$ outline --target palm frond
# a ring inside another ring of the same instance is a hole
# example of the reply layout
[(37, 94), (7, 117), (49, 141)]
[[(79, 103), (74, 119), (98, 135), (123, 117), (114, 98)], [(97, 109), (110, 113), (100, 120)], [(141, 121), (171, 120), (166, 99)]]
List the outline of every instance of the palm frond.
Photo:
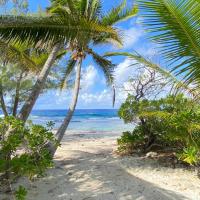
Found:
[[(32, 52), (30, 55), (30, 59), (35, 63), (37, 67), (37, 71), (39, 72), (42, 68), (48, 58), (48, 54), (49, 55), (47, 52), (43, 52), (38, 54), (39, 53)], [(29, 69), (29, 67), (27, 64), (26, 68)]]
[(80, 5), (80, 12), (82, 16), (84, 16), (88, 17), (88, 10), (90, 1), (88, 0), (81, 0)]
[(79, 1), (73, 0), (66, 0), (68, 8), (70, 9), (72, 15), (76, 15), (77, 14), (76, 3)]
[(20, 16), (0, 16), (0, 38), (8, 41), (12, 40), (20, 42), (24, 42), (25, 41), (37, 43), (38, 42), (47, 43), (45, 42), (53, 43), (61, 41), (67, 41), (74, 38), (81, 38), (81, 40), (87, 40), (88, 36), (92, 35), (96, 33), (109, 33), (114, 35), (118, 35), (117, 34), (116, 30), (111, 27), (105, 26), (93, 21), (89, 21), (82, 19), (75, 21), (72, 19), (60, 16), (58, 17), (42, 17)]
[(58, 52), (58, 53), (56, 57), (56, 60), (61, 60), (68, 52), (68, 50), (62, 49)]
[(113, 96), (112, 101), (113, 107), (114, 109), (116, 98), (116, 89), (114, 84), (113, 86)]
[(151, 34), (151, 39), (159, 44), (161, 54), (172, 64), (172, 68), (176, 73), (176, 75), (180, 75), (182, 77), (186, 84), (193, 84), (199, 86), (200, 84), (200, 72), (199, 68), (200, 64), (200, 0), (186, 0), (182, 1), (174, 0), (148, 0), (150, 1), (142, 0), (138, 0), (139, 5), (142, 15), (144, 25)]
[(69, 59), (68, 64), (67, 62), (67, 66), (64, 71), (62, 75), (61, 80), (59, 86), (60, 84), (60, 89), (62, 90), (66, 88), (67, 86), (67, 82), (70, 75), (74, 69), (77, 61), (73, 59)]
[(113, 74), (115, 65), (109, 60), (101, 56), (90, 49), (89, 50), (88, 48), (87, 53), (90, 54), (95, 62), (100, 68), (103, 72), (104, 74), (108, 85), (112, 85), (114, 80)]
[(133, 64), (129, 66), (134, 66), (137, 64), (141, 64), (146, 66), (162, 75), (162, 76), (166, 78), (166, 84), (168, 84), (172, 85), (175, 91), (176, 92), (181, 90), (185, 91), (192, 96), (196, 98), (198, 97), (199, 99), (199, 93), (180, 80), (178, 79), (171, 73), (170, 72), (159, 65), (146, 58), (135, 51), (134, 53), (121, 52), (119, 53), (115, 52), (107, 53), (105, 55), (106, 57), (117, 56), (125, 56), (129, 58), (130, 59), (132, 59), (136, 62)]
[(65, 14), (63, 15), (67, 14), (71, 16), (72, 18), (76, 18), (77, 17), (79, 13), (77, 8), (79, 7), (80, 1), (78, 0), (56, 0), (58, 1), (54, 1), (54, 2), (51, 6), (47, 8), (48, 13), (53, 14), (55, 14), (59, 16)]
[(101, 1), (99, 0), (90, 0), (89, 5), (88, 11), (89, 15), (90, 16), (88, 16), (90, 20), (96, 20), (99, 16), (101, 12)]
[(112, 44), (118, 47), (123, 47), (123, 37), (119, 34), (115, 36), (112, 34), (106, 33), (102, 33), (104, 34), (99, 34), (99, 35), (93, 38), (93, 44), (97, 45), (101, 44), (99, 45), (104, 44)]
[(38, 68), (37, 69), (37, 65), (34, 61), (30, 56), (28, 52), (25, 51), (29, 48), (25, 45), (20, 45), (16, 43), (17, 44), (9, 44), (2, 40), (0, 40), (0, 48), (1, 58), (3, 61), (4, 62), (8, 62), (16, 64), (17, 63), (20, 67), (25, 68), (27, 69), (36, 71)]
[(126, 5), (126, 0), (125, 0), (117, 7), (112, 9), (106, 16), (102, 18), (102, 24), (107, 25), (112, 25), (118, 22), (126, 20), (136, 15), (138, 11), (138, 10), (137, 6), (132, 6), (131, 8), (127, 9), (124, 10), (124, 9)]

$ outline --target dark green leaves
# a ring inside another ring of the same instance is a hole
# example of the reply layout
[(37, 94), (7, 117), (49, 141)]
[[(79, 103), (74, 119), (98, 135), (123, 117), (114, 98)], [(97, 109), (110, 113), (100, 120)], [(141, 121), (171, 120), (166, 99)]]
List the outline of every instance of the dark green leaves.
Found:
[(182, 94), (176, 95), (178, 96), (172, 95), (156, 100), (144, 100), (136, 101), (134, 96), (129, 95), (125, 102), (121, 105), (119, 112), (119, 116), (127, 123), (133, 123), (137, 125), (132, 132), (124, 132), (120, 139), (118, 139), (118, 150), (123, 153), (131, 153), (140, 151), (147, 152), (152, 150), (151, 147), (157, 147), (158, 152), (161, 150), (165, 152), (166, 150), (173, 149), (171, 152), (175, 155), (174, 153), (175, 151), (177, 157), (181, 160), (191, 165), (199, 163), (200, 143), (200, 108), (199, 104), (195, 103), (190, 99), (185, 98)]
[[(18, 177), (22, 176), (26, 176), (32, 179), (35, 175), (39, 176), (43, 175), (45, 171), (53, 165), (52, 158), (50, 154), (45, 145), (50, 142), (54, 145), (58, 145), (57, 141), (54, 137), (53, 133), (49, 129), (39, 125), (34, 125), (24, 126), (23, 122), (13, 117), (0, 118), (0, 173), (4, 174), (9, 174), (6, 179), (9, 184), (12, 184), (14, 180)], [(17, 199), (23, 199), (26, 194), (26, 190), (21, 186), (16, 192)]]
[[(5, 63), (11, 63), (18, 64), (22, 69), (38, 71), (38, 67), (37, 64), (31, 56), (30, 49), (32, 48), (26, 44), (13, 43), (13, 44), (5, 42), (6, 41), (0, 40), (0, 52), (2, 57), (1, 60)], [(38, 60), (39, 62), (39, 59)]]
[(84, 19), (75, 20), (69, 17), (61, 15), (61, 16), (44, 17), (16, 16), (0, 16), (0, 34), (1, 38), (9, 41), (12, 40), (22, 42), (28, 41), (30, 43), (34, 42), (35, 44), (39, 42), (46, 43), (54, 43), (59, 41), (66, 42), (75, 38), (78, 38), (84, 40), (88, 39), (88, 36), (97, 33), (110, 33), (116, 35), (116, 31), (112, 27), (104, 26), (93, 21), (88, 21)]
[(199, 88), (200, 80), (199, 73), (200, 75), (199, 65), (200, 67), (200, 2), (196, 0), (186, 0), (182, 1), (174, 0), (152, 0), (148, 1), (142, 0), (138, 0), (139, 6), (140, 7), (143, 19), (143, 23), (148, 32), (150, 32), (150, 36), (152, 40), (159, 44), (160, 52), (166, 59), (171, 65), (171, 69), (175, 71), (177, 75), (180, 75), (187, 84), (192, 83), (195, 88)]

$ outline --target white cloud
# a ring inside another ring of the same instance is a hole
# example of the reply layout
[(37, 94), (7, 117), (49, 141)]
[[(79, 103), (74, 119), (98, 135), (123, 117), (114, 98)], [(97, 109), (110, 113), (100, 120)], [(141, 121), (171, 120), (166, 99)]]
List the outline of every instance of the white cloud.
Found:
[(139, 40), (144, 34), (143, 30), (139, 28), (132, 28), (124, 30), (123, 35), (124, 36), (123, 43), (124, 43), (123, 47), (124, 49), (128, 49), (133, 47), (135, 43), (137, 43)]
[[(104, 106), (110, 103), (109, 102), (109, 101), (112, 102), (112, 92), (109, 90), (106, 89), (100, 92), (92, 93), (87, 92), (81, 93), (79, 99), (82, 106), (86, 106), (86, 107), (91, 105), (100, 106)], [(111, 103), (110, 104), (111, 106)]]
[[(82, 73), (81, 88), (79, 96), (77, 108), (112, 108), (112, 104), (113, 92), (111, 88), (107, 88), (102, 74), (99, 74), (98, 70), (94, 66), (90, 65), (84, 69)], [(121, 104), (125, 100), (127, 96), (127, 92), (123, 90), (125, 86), (129, 87), (127, 82), (134, 74), (138, 72), (135, 67), (128, 67), (135, 62), (129, 59), (126, 59), (118, 65), (116, 69), (114, 74), (115, 78), (116, 92), (116, 108), (118, 108)], [(70, 102), (71, 101), (72, 91), (64, 91), (62, 92), (53, 90), (41, 96), (36, 108), (44, 107), (50, 109), (67, 109)], [(97, 90), (97, 84), (102, 86)], [(100, 88), (103, 88), (100, 92)]]
[[(113, 92), (111, 88), (106, 88), (101, 91), (97, 92), (94, 91), (95, 87), (96, 84), (101, 82), (102, 86), (106, 85), (102, 82), (103, 76), (104, 75), (99, 75), (98, 71), (97, 70), (94, 66), (90, 65), (83, 71), (82, 75), (81, 86), (82, 84), (81, 90), (79, 96), (78, 104), (77, 108), (112, 108), (112, 104)], [(122, 88), (133, 75), (135, 73), (135, 68), (133, 67), (129, 67), (129, 65), (133, 64), (133, 60), (127, 59), (126, 58), (123, 62), (118, 65), (115, 71), (114, 75), (115, 75), (116, 95), (116, 108), (120, 106), (121, 103), (125, 100), (127, 96), (127, 92), (125, 92)], [(70, 101), (71, 93), (72, 92), (67, 91), (62, 93), (58, 92), (56, 94), (57, 98), (55, 99), (56, 103), (55, 104), (59, 107), (62, 105), (68, 105)]]
[[(81, 85), (82, 85), (81, 91), (80, 91), (78, 107), (87, 107), (85, 108), (92, 107), (107, 108), (111, 108), (112, 104), (113, 92), (111, 88), (105, 88), (104, 90), (97, 92), (92, 91), (92, 89), (94, 89), (96, 84), (101, 82), (102, 85), (105, 86), (105, 81), (102, 74), (100, 75), (97, 70), (94, 66), (90, 65), (83, 72)], [(132, 77), (135, 72), (135, 68), (133, 67), (129, 67), (130, 65), (134, 63), (134, 61), (129, 59), (125, 59), (123, 62), (118, 65), (114, 73), (115, 78), (116, 92), (116, 107), (119, 107), (122, 102), (124, 101), (127, 96), (127, 92), (126, 92), (120, 87), (123, 87), (126, 82)]]
[[(100, 92), (93, 93), (89, 93), (85, 92), (86, 93), (81, 93), (79, 97), (79, 103), (78, 107), (85, 108), (112, 108), (113, 95), (113, 91), (110, 89), (106, 89)], [(117, 89), (116, 92), (116, 103), (115, 107), (118, 108), (125, 99), (127, 95), (124, 91), (121, 91)]]
[(129, 66), (135, 63), (134, 62), (134, 61), (130, 59), (126, 58), (128, 59), (125, 59), (124, 61), (119, 64), (115, 70), (114, 77), (115, 75), (115, 83), (116, 85), (120, 85), (127, 81), (128, 79), (132, 77), (135, 72), (135, 70), (134, 66)]
[(88, 91), (89, 90), (98, 82), (100, 78), (97, 70), (93, 65), (89, 65), (83, 72), (82, 74), (82, 78), (81, 82), (82, 90)]

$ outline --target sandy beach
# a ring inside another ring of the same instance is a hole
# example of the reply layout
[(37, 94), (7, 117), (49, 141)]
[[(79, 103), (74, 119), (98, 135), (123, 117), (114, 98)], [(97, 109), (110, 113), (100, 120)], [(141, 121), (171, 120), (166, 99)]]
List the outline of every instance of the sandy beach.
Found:
[(114, 152), (116, 148), (116, 140), (117, 136), (109, 136), (100, 137), (94, 134), (80, 134), (68, 133), (65, 138), (55, 157), (55, 168), (49, 170), (46, 177), (38, 179), (31, 183), (21, 179), (21, 182), (25, 182), (28, 189), (28, 200), (200, 200), (200, 180), (194, 171), (179, 168), (175, 169), (161, 166), (154, 160), (147, 158), (146, 159), (138, 157), (119, 157)]

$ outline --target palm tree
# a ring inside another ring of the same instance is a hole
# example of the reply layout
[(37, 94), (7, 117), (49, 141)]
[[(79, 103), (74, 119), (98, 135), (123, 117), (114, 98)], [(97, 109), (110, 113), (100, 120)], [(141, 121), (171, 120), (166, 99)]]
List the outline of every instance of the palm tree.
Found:
[[(61, 9), (57, 13), (51, 12), (45, 17), (23, 16), (0, 16), (0, 37), (7, 41), (11, 41), (9, 40), (20, 42), (33, 43), (38, 46), (42, 44), (51, 49), (51, 52), (42, 69), (40, 73), (37, 78), (36, 82), (29, 97), (23, 106), (18, 116), (21, 120), (26, 121), (41, 91), (50, 72), (51, 68), (55, 61), (57, 55), (60, 50), (61, 49), (66, 46), (68, 42), (73, 40), (76, 38), (77, 41), (84, 41), (92, 36), (97, 35), (101, 33), (106, 35), (107, 34), (117, 39), (118, 33), (113, 27), (88, 18), (74, 18), (74, 16), (66, 10), (65, 12)], [(71, 1), (69, 0), (65, 3), (70, 7), (74, 7), (74, 6), (78, 0)], [(62, 1), (56, 0), (57, 1), (52, 1), (53, 3), (58, 2), (59, 5)]]
[[(5, 66), (9, 66), (11, 65), (7, 63), (14, 63), (15, 67), (17, 64), (22, 69), (23, 67), (23, 71), (26, 70), (33, 70), (35, 71), (37, 67), (35, 62), (32, 59), (27, 53), (27, 46), (25, 49), (25, 45), (13, 44), (8, 44), (2, 40), (0, 40), (0, 45), (1, 63), (0, 70), (1, 68), (0, 85), (0, 104), (5, 117), (6, 116), (8, 115), (7, 107), (5, 103), (4, 96), (4, 92), (5, 88), (4, 85), (6, 85), (6, 90), (10, 92), (10, 85), (12, 88), (13, 84), (13, 81), (11, 77), (11, 74), (13, 74), (17, 73), (15, 69), (13, 72), (14, 65), (12, 68), (8, 68)], [(19, 78), (16, 84), (16, 96), (13, 111), (13, 116), (14, 114), (15, 116), (19, 98), (17, 94), (18, 94), (18, 90), (22, 77), (23, 72), (21, 72), (19, 76)], [(29, 66), (29, 69), (27, 69), (27, 66)]]
[(199, 99), (200, 75), (199, 71), (200, 61), (200, 0), (187, 0), (183, 1), (169, 0), (151, 0), (147, 1), (143, 0), (137, 0), (140, 10), (142, 22), (144, 26), (148, 32), (151, 40), (159, 45), (158, 49), (160, 54), (161, 54), (170, 68), (169, 71), (141, 55), (136, 52), (131, 53), (109, 53), (105, 55), (109, 56), (120, 55), (126, 56), (132, 59), (137, 62), (145, 65), (158, 71), (166, 77), (167, 77), (171, 84), (175, 84), (175, 87), (184, 90), (194, 97)]
[[(89, 35), (86, 40), (80, 40), (76, 38), (72, 40), (68, 43), (68, 49), (71, 55), (65, 72), (60, 86), (64, 86), (66, 81), (71, 74), (76, 68), (76, 76), (75, 80), (73, 96), (66, 116), (56, 134), (59, 142), (61, 141), (69, 124), (74, 112), (78, 100), (78, 96), (80, 88), (80, 84), (82, 64), (86, 56), (91, 56), (96, 64), (98, 65), (103, 72), (107, 81), (108, 85), (112, 85), (113, 81), (113, 73), (114, 65), (108, 59), (104, 58), (93, 50), (94, 46), (101, 44), (110, 44), (112, 43), (122, 45), (121, 39), (118, 35), (114, 35), (109, 33), (98, 33), (94, 35)], [(118, 7), (114, 8), (105, 16), (102, 15), (101, 10), (101, 0), (79, 0), (70, 7), (67, 1), (53, 1), (53, 5), (47, 10), (56, 14), (69, 12), (76, 20), (82, 19), (86, 19), (89, 21), (97, 21), (102, 25), (108, 27), (112, 27), (116, 23), (120, 21), (125, 20), (135, 15), (137, 11), (137, 8), (133, 6), (130, 9), (124, 10), (126, 5), (126, 1), (123, 1)], [(49, 145), (49, 149), (53, 157), (57, 147)]]
[(182, 1), (172, 0), (137, 0), (140, 8), (144, 27), (148, 30), (151, 39), (155, 42), (159, 44), (159, 51), (170, 65), (172, 70), (185, 84), (190, 85), (192, 84), (193, 89), (199, 89), (200, 85), (200, 22), (200, 0), (186, 0)]
[(12, 115), (16, 117), (18, 107), (20, 103), (24, 101), (27, 97), (30, 92), (30, 88), (33, 84), (35, 79), (35, 75), (38, 74), (47, 58), (48, 58), (48, 54), (45, 50), (36, 51), (26, 44), (22, 44), (16, 43), (12, 44), (8, 44), (1, 40), (0, 42), (1, 64), (0, 69), (1, 73), (0, 78), (0, 101), (3, 112), (6, 117), (9, 112), (7, 111), (7, 107), (5, 103), (4, 97), (7, 93), (11, 98), (12, 96), (13, 106), (12, 103), (9, 107), (12, 111)]

